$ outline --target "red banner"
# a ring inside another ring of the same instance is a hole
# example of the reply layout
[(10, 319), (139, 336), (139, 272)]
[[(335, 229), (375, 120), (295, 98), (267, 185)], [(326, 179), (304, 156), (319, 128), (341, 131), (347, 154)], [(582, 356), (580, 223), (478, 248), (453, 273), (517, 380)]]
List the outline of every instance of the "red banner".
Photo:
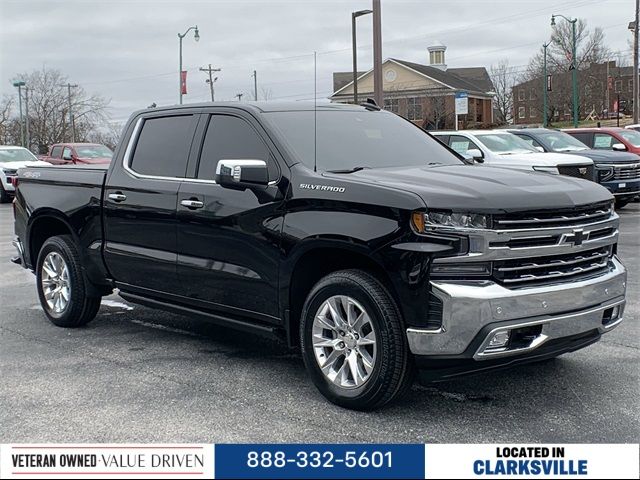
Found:
[(187, 94), (187, 71), (181, 71), (181, 93), (183, 94)]

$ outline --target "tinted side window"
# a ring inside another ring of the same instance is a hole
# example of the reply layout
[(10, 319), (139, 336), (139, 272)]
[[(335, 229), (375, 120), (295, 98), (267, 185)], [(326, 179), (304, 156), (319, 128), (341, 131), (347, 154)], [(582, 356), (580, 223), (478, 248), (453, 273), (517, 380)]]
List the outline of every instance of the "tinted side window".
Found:
[(536, 140), (531, 137), (524, 135), (520, 135), (516, 134), (517, 136), (526, 142), (530, 145), (534, 147), (542, 147)]
[(188, 160), (188, 156), (192, 137), (192, 115), (152, 118), (145, 120), (137, 142), (130, 166), (135, 172), (145, 175), (172, 177), (184, 177)]
[(610, 149), (614, 143), (619, 143), (614, 137), (608, 134), (598, 133), (594, 133), (594, 140), (593, 149)]
[(592, 139), (591, 134), (587, 133), (570, 133), (572, 136), (588, 146), (592, 147)]
[(263, 160), (267, 163), (270, 181), (278, 178), (278, 169), (275, 161), (270, 155), (268, 148), (252, 126), (243, 119), (227, 115), (212, 115), (206, 132), (199, 163), (197, 178), (211, 180), (215, 179), (215, 173), (218, 161), (222, 159), (254, 159)]
[(62, 146), (54, 146), (51, 153), (51, 157), (56, 158), (61, 158), (62, 148)]

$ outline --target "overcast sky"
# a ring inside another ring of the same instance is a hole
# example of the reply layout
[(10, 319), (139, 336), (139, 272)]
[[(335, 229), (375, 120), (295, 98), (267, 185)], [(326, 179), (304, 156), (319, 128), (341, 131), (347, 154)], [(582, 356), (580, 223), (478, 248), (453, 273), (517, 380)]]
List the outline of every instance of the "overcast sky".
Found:
[[(209, 64), (222, 69), (216, 84), (216, 100), (231, 100), (239, 92), (248, 100), (253, 91), (252, 71), (257, 69), (259, 96), (264, 88), (271, 91), (273, 99), (312, 99), (314, 95), (313, 51), (317, 51), (317, 90), (319, 98), (331, 94), (333, 71), (351, 70), (351, 11), (370, 8), (371, 0), (307, 1), (131, 0), (94, 1), (90, 0), (0, 0), (0, 95), (15, 94), (10, 82), (18, 74), (47, 66), (65, 72), (71, 82), (81, 84), (89, 93), (99, 93), (110, 100), (110, 114), (114, 121), (123, 122), (132, 111), (155, 102), (159, 105), (178, 103), (178, 33), (197, 23), (200, 30), (200, 42), (196, 43), (191, 33), (184, 40), (184, 66), (188, 71), (188, 94), (184, 98), (185, 103), (209, 100), (209, 92), (204, 73), (197, 68)], [(383, 57), (394, 57), (419, 63), (428, 63), (427, 47), (437, 41), (447, 45), (446, 61), (452, 67), (490, 66), (507, 57), (512, 65), (524, 68), (529, 58), (550, 35), (550, 14), (560, 13), (585, 19), (590, 27), (603, 27), (607, 46), (630, 58), (628, 22), (633, 20), (634, 0), (424, 0), (418, 1), (382, 0)], [(368, 69), (372, 66), (371, 15), (358, 19), (359, 68)]]

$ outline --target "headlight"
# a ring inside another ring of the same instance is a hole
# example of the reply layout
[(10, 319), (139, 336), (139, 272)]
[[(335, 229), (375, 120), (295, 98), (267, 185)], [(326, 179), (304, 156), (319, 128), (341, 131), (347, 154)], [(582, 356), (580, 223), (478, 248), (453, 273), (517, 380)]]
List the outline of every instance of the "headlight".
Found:
[(559, 175), (559, 172), (557, 167), (539, 166), (533, 166), (533, 169), (536, 171)]
[(430, 211), (426, 213), (420, 212), (414, 212), (412, 216), (412, 222), (414, 229), (421, 234), (430, 229), (441, 227), (476, 229), (484, 229), (489, 228), (490, 220), (489, 216), (481, 214), (469, 213), (460, 213), (446, 212)]
[(609, 165), (597, 164), (596, 163), (596, 167), (599, 181), (605, 181), (613, 177), (615, 172), (613, 167)]

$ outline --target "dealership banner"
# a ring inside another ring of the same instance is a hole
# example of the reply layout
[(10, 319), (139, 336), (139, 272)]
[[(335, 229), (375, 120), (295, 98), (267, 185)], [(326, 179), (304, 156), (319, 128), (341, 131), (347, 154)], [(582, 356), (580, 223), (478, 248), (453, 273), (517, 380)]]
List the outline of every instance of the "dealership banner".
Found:
[(2, 444), (0, 448), (0, 478), (140, 478), (301, 479), (417, 479), (440, 478), (600, 478), (639, 479), (640, 448), (638, 444), (454, 444), (447, 445), (399, 444), (179, 444), (172, 445), (98, 444), (26, 445)]

